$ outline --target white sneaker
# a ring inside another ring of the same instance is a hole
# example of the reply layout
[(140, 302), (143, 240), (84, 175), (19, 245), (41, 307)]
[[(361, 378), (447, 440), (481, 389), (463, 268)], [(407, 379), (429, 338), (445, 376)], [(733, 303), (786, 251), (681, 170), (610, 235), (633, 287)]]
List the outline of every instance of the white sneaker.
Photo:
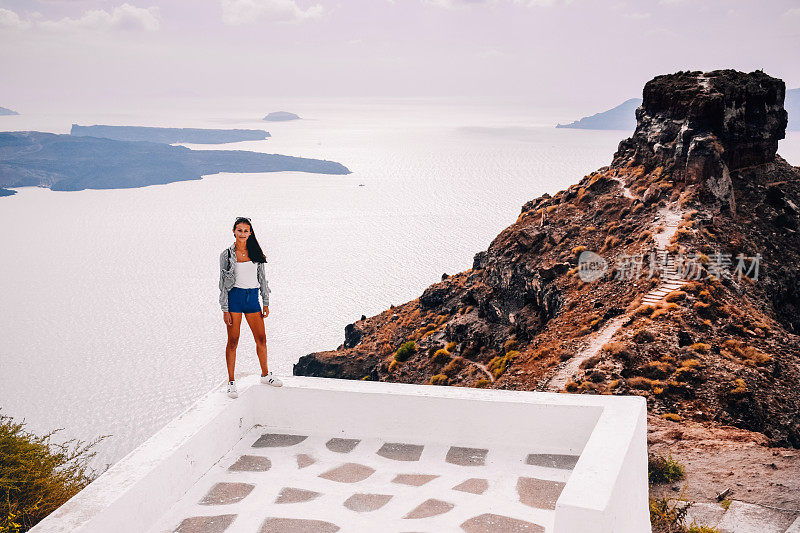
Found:
[(261, 383), (267, 384), (276, 387), (281, 387), (283, 384), (281, 380), (273, 376), (271, 371), (266, 374), (261, 376)]
[(236, 385), (234, 381), (229, 381), (228, 385), (227, 386), (227, 394), (230, 398), (234, 398), (234, 399), (238, 397), (238, 393)]

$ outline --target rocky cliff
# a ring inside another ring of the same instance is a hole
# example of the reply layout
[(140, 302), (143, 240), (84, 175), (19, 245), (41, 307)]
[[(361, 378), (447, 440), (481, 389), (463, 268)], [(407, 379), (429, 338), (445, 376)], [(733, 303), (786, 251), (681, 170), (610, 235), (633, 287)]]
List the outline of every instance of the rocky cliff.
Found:
[(357, 379), (593, 394), (635, 394), (647, 397), (650, 414), (670, 420), (735, 426), (763, 433), (772, 443), (800, 447), (800, 244), (797, 232), (800, 219), (800, 171), (775, 154), (786, 125), (783, 82), (759, 72), (722, 71), (684, 72), (653, 78), (645, 87), (633, 137), (622, 141), (611, 163), (552, 196), (546, 194), (525, 204), (517, 220), (497, 236), (487, 250), (476, 253), (472, 268), (431, 285), (416, 299), (346, 326), (344, 343), (335, 350), (306, 355), (295, 364), (294, 374)]

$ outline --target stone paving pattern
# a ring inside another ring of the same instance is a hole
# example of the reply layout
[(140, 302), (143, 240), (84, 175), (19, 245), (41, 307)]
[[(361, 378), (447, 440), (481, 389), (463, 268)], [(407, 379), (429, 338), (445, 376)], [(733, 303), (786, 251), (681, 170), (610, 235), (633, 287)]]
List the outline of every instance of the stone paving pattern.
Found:
[(386, 442), (380, 439), (307, 434), (288, 430), (267, 429), (256, 426), (170, 509), (150, 532), (210, 533), (235, 532), (325, 532), (365, 530), (402, 531), (551, 532), (555, 504), (578, 458), (573, 455), (550, 454), (517, 448), (479, 448), (408, 442)]

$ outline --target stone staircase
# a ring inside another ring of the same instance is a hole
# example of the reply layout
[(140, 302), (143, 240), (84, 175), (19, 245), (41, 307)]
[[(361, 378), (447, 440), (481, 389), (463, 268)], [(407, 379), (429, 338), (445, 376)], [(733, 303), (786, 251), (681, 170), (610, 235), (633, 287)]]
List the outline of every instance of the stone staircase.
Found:
[(655, 306), (664, 299), (667, 294), (682, 287), (686, 282), (677, 269), (674, 256), (668, 254), (666, 249), (659, 249), (656, 253), (656, 257), (659, 265), (662, 265), (661, 283), (646, 293), (642, 299), (642, 304), (651, 305)]

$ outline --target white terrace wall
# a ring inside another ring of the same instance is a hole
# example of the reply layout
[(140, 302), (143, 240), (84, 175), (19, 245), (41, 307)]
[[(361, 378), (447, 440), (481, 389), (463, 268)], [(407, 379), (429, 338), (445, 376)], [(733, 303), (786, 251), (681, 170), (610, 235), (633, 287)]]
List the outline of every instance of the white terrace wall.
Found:
[(603, 532), (649, 532), (646, 443), (646, 406), (644, 398), (491, 390), (294, 377), (286, 378), (284, 387), (278, 389), (259, 385), (257, 375), (240, 380), (240, 398), (230, 401), (220, 390), (214, 390), (110, 469), (35, 528), (36, 533), (69, 531), (102, 532), (145, 531), (254, 425), (353, 437), (379, 437), (388, 441), (431, 443), (477, 447), (513, 446), (539, 453), (559, 453), (581, 455), (556, 505), (554, 533)]

